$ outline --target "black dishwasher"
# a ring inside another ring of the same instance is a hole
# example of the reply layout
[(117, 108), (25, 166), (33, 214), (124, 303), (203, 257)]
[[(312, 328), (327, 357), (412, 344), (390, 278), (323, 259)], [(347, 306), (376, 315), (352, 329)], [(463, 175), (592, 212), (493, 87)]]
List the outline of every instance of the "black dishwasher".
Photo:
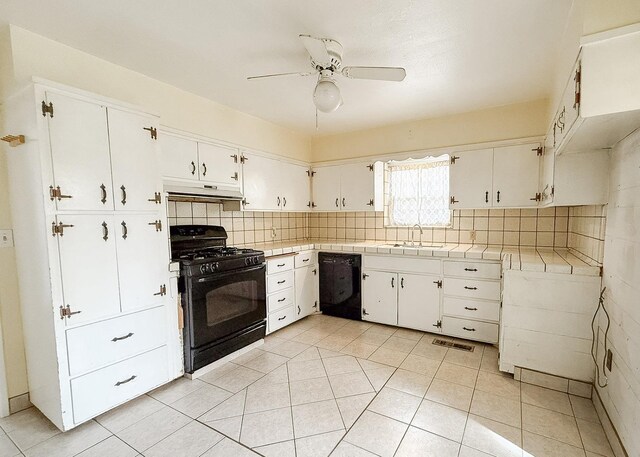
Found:
[(319, 277), (320, 295), (320, 309), (324, 314), (357, 320), (361, 320), (361, 256), (357, 254), (342, 254), (319, 252), (318, 257), (320, 273)]

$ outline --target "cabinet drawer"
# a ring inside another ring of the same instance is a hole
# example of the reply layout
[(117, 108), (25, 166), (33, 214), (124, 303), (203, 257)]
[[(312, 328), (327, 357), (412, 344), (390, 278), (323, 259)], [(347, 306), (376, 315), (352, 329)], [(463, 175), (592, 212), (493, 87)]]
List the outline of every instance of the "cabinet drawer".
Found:
[(482, 299), (500, 301), (501, 282), (497, 281), (486, 281), (467, 279), (445, 278), (444, 281), (444, 295)]
[(166, 329), (165, 310), (162, 306), (140, 312), (68, 330), (67, 335), (67, 342), (70, 377), (110, 364), (137, 354), (166, 344)]
[(272, 294), (267, 297), (268, 308), (268, 312), (270, 313), (286, 306), (293, 305), (294, 297), (294, 288), (288, 288), (288, 289)]
[(71, 385), (74, 421), (76, 424), (82, 422), (152, 389), (168, 381), (168, 362), (166, 345), (154, 350), (123, 361), (72, 380)]
[(465, 299), (449, 297), (445, 297), (443, 312), (445, 315), (449, 315), (467, 318), (498, 322), (500, 314), (500, 303), (497, 301), (484, 301), (469, 299)]
[(501, 271), (501, 265), (498, 263), (487, 263), (460, 261), (444, 261), (444, 276), (455, 276), (486, 279), (500, 279)]
[(467, 339), (493, 343), (498, 342), (498, 324), (480, 322), (471, 320), (444, 316), (442, 320), (442, 332), (448, 335), (452, 335)]
[(290, 287), (293, 287), (294, 283), (294, 276), (293, 271), (288, 271), (283, 273), (272, 275), (267, 275), (267, 293), (269, 294), (283, 290)]
[(365, 255), (363, 258), (363, 268), (400, 272), (405, 272), (425, 274), (434, 274), (439, 275), (441, 268), (441, 260), (404, 256), (406, 257), (379, 256)]
[(290, 270), (292, 270), (294, 266), (294, 256), (288, 256), (284, 257), (279, 257), (266, 260), (267, 266), (267, 274), (273, 274)]
[(274, 313), (269, 314), (268, 318), (269, 328), (269, 332), (273, 332), (290, 324), (294, 321), (295, 317), (294, 306), (289, 306), (285, 308)]
[(301, 252), (294, 257), (295, 268), (299, 268), (315, 264), (316, 263), (314, 251), (305, 251)]

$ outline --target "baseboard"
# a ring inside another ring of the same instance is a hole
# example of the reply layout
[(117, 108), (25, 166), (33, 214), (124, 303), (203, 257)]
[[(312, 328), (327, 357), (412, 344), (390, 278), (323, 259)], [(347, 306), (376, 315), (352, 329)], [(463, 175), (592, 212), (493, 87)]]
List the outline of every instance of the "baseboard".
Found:
[(594, 393), (592, 400), (604, 430), (615, 456), (616, 457), (629, 457), (629, 456), (621, 441), (617, 431), (612, 423), (601, 399), (597, 389), (593, 389)]
[(591, 383), (558, 376), (525, 368), (514, 367), (514, 379), (525, 383), (534, 385), (586, 398), (591, 398), (593, 389)]
[(9, 398), (9, 413), (13, 414), (18, 412), (29, 408), (33, 406), (29, 398), (29, 392), (23, 394)]

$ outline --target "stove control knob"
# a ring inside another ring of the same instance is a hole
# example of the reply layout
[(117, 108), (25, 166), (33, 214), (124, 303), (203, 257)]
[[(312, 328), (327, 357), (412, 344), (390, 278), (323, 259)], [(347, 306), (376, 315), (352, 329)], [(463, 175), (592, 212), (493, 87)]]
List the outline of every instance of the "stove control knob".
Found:
[(219, 269), (219, 262), (216, 262), (214, 267), (214, 271)]
[(201, 274), (204, 274), (206, 270), (205, 265), (201, 265), (199, 269)]

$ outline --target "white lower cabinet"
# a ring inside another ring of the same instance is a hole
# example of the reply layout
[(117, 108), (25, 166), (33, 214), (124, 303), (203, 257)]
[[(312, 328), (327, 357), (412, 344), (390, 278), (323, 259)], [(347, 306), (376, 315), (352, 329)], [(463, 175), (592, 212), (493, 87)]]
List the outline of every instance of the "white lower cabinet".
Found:
[(169, 377), (167, 362), (167, 350), (166, 345), (148, 352), (71, 380), (71, 390), (73, 406), (73, 414), (75, 423), (81, 423), (113, 407), (148, 391), (168, 381)]
[(271, 333), (290, 324), (296, 320), (295, 305), (294, 272), (294, 262), (292, 254), (285, 256), (276, 256), (271, 258), (267, 258), (266, 262), (267, 266), (266, 270), (267, 316), (267, 333)]
[(391, 325), (398, 325), (398, 295), (397, 290), (398, 278), (398, 274), (390, 272), (370, 270), (363, 270), (362, 293), (362, 320)]
[(491, 323), (468, 319), (464, 319), (447, 316), (443, 316), (442, 323), (442, 332), (445, 334), (455, 336), (466, 339), (481, 341), (490, 343), (494, 343), (498, 342), (498, 325)]
[(297, 314), (296, 318), (300, 319), (309, 315), (317, 310), (318, 298), (318, 283), (317, 266), (312, 265), (308, 266), (302, 267), (295, 269), (295, 301)]
[(413, 274), (407, 274), (401, 273), (399, 276), (400, 287), (398, 291), (398, 326), (431, 332), (437, 331), (440, 318), (440, 287), (439, 289), (440, 279), (438, 276), (429, 276)]

